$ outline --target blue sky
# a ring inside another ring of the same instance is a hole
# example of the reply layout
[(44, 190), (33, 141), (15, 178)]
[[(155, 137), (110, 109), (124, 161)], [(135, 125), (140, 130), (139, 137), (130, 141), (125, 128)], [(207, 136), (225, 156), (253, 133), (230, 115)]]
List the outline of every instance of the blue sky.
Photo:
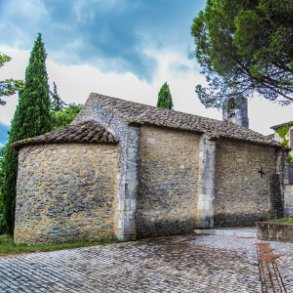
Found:
[[(190, 32), (191, 22), (200, 9), (204, 7), (205, 0), (175, 0), (171, 1), (161, 0), (61, 0), (23, 0), (19, 6), (19, 0), (1, 0), (0, 15), (1, 23), (0, 27), (1, 41), (10, 46), (29, 50), (37, 33), (42, 31), (47, 50), (52, 58), (60, 63), (71, 64), (92, 64), (98, 67), (103, 71), (131, 72), (140, 78), (149, 81), (153, 80), (158, 65), (156, 59), (147, 51), (166, 48), (176, 50), (185, 51), (187, 57), (192, 49), (193, 42)], [(179, 64), (178, 67), (184, 70), (184, 66)]]
[[(50, 85), (56, 81), (60, 96), (67, 102), (84, 103), (91, 91), (152, 105), (156, 104), (158, 91), (164, 82), (168, 81), (171, 91), (175, 110), (191, 113), (212, 118), (221, 119), (221, 112), (213, 109), (205, 109), (198, 99), (194, 91), (196, 84), (205, 84), (205, 78), (200, 73), (200, 69), (193, 57), (195, 49), (190, 30), (194, 18), (205, 5), (205, 0), (20, 0), (0, 0), (0, 52), (8, 54), (13, 59), (0, 70), (0, 80), (7, 78), (23, 79), (29, 56), (37, 33), (41, 32), (48, 56), (47, 67)], [(292, 119), (292, 106), (283, 107), (258, 97), (249, 100), (249, 115), (251, 128), (265, 134), (271, 133), (270, 126)], [(8, 98), (6, 106), (0, 108), (0, 122), (9, 124), (13, 116), (18, 99), (16, 95)]]

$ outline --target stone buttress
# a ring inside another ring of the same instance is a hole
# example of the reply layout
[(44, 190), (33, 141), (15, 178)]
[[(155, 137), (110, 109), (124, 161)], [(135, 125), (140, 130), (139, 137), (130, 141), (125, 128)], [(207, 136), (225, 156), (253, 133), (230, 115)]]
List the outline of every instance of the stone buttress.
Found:
[(117, 177), (118, 185), (116, 197), (116, 207), (114, 224), (115, 228), (115, 234), (118, 239), (124, 241), (136, 239), (136, 230), (135, 217), (137, 201), (138, 175), (138, 159), (139, 154), (138, 150), (139, 146), (139, 127), (130, 126), (122, 119), (111, 112), (106, 108), (95, 102), (94, 98), (91, 95), (85, 106), (73, 123), (76, 124), (86, 120), (94, 120), (111, 129), (119, 139), (118, 168), (118, 172)]
[(214, 228), (214, 215), (215, 211), (214, 207), (215, 191), (215, 176), (216, 166), (215, 162), (216, 146), (216, 142), (205, 135), (203, 135), (200, 142), (199, 163), (198, 191), (198, 208), (196, 218), (196, 226), (203, 229), (210, 228)]

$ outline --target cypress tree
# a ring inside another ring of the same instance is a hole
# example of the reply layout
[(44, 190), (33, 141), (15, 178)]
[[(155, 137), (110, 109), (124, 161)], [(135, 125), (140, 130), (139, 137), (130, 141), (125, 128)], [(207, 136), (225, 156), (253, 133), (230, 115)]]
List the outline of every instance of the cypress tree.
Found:
[(169, 87), (166, 81), (163, 86), (161, 88), (158, 95), (157, 107), (168, 109), (172, 109), (173, 107), (172, 97), (170, 91)]
[(19, 140), (43, 134), (49, 131), (51, 127), (49, 89), (48, 80), (45, 61), (46, 61), (46, 54), (40, 33), (36, 40), (30, 56), (29, 63), (26, 69), (24, 88), (19, 94), (19, 103), (13, 118), (10, 132), (7, 144), (5, 148), (4, 161), (4, 180), (3, 184), (4, 208), (7, 230), (9, 234), (13, 234), (14, 224), (14, 216), (16, 192), (17, 166), (17, 153), (11, 148), (11, 144), (18, 140)]

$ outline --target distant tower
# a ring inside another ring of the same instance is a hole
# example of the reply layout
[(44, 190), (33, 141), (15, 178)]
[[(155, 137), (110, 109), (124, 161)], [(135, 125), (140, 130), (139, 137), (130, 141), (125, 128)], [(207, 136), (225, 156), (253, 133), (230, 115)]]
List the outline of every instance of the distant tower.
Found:
[(242, 126), (249, 128), (248, 110), (248, 106), (247, 99), (242, 96), (238, 96), (240, 97), (228, 97), (223, 106), (223, 120), (225, 121), (229, 121)]

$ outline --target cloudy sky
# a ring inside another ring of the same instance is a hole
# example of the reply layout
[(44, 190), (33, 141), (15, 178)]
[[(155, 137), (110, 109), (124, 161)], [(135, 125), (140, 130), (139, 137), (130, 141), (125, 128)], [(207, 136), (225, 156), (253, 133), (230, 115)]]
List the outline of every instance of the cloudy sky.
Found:
[[(20, 0), (0, 0), (0, 52), (11, 56), (12, 60), (0, 69), (0, 80), (7, 78), (23, 79), (30, 52), (38, 32), (42, 33), (48, 55), (47, 64), (50, 86), (55, 80), (60, 96), (67, 102), (84, 103), (91, 91), (153, 105), (156, 103), (158, 91), (164, 82), (168, 80), (176, 110), (214, 118), (221, 119), (221, 114), (218, 110), (206, 109), (200, 103), (194, 91), (195, 84), (205, 84), (205, 78), (200, 73), (200, 69), (194, 58), (194, 45), (190, 30), (194, 18), (205, 5), (205, 0), (64, 0), (22, 0), (20, 5)], [(268, 135), (271, 131), (270, 126), (293, 119), (293, 105), (284, 107), (255, 96), (249, 103), (250, 128)], [(9, 124), (13, 116), (18, 96), (7, 98), (7, 105), (0, 108), (0, 122)]]

